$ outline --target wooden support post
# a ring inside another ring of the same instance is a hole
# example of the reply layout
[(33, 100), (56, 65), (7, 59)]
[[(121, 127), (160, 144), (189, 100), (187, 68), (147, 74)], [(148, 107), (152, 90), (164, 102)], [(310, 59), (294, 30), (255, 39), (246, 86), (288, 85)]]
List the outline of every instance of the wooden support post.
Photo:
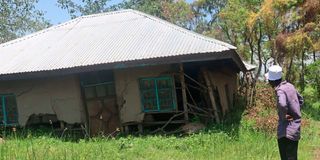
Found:
[(91, 136), (90, 125), (90, 118), (87, 105), (86, 101), (84, 88), (81, 81), (80, 76), (79, 74), (78, 78), (80, 86), (78, 87), (80, 87), (81, 97), (84, 109), (85, 117), (85, 126), (86, 134), (88, 135), (85, 135), (89, 137), (88, 138)]
[(211, 83), (209, 79), (208, 72), (205, 68), (202, 72), (203, 72), (203, 74), (207, 87), (209, 95), (209, 97), (211, 101), (212, 107), (214, 112), (214, 116), (217, 123), (219, 124), (220, 122), (219, 116), (217, 110), (215, 99), (214, 97), (212, 88)]
[(140, 122), (140, 124), (138, 124), (138, 129), (139, 133), (141, 133), (142, 135), (143, 131), (143, 126)]
[(188, 113), (187, 98), (186, 87), (184, 73), (183, 65), (184, 64), (180, 63), (180, 78), (182, 93), (183, 102), (184, 114), (184, 120), (187, 122), (189, 120)]
[[(226, 116), (224, 115), (229, 111), (228, 100), (228, 96), (230, 96), (226, 94), (225, 85), (221, 86), (221, 84), (216, 84), (217, 86), (220, 102), (222, 109), (222, 117)], [(207, 72), (208, 78), (209, 76), (209, 80), (211, 83), (211, 87), (213, 83), (214, 85), (214, 76), (209, 72)]]
[(60, 121), (60, 127), (61, 129), (65, 129), (65, 125), (63, 121)]
[(129, 132), (129, 127), (130, 126), (126, 125), (122, 128), (125, 128), (123, 129), (126, 134), (130, 133)]

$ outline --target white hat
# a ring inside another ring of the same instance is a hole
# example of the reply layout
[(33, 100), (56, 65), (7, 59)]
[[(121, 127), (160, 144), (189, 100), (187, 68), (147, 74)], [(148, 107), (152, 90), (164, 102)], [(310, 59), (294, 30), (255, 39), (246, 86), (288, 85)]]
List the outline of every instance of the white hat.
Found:
[(274, 65), (270, 67), (268, 73), (265, 74), (266, 79), (271, 80), (269, 81), (273, 81), (278, 80), (282, 78), (282, 68), (278, 65)]

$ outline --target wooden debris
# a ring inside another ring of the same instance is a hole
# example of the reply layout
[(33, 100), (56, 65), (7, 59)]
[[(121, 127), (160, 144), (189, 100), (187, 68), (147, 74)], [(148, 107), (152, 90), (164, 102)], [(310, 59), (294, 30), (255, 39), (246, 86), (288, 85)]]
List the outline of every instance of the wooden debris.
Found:
[(183, 103), (184, 113), (184, 117), (185, 121), (188, 121), (189, 119), (188, 114), (187, 110), (188, 112), (187, 101), (186, 86), (185, 82), (184, 73), (183, 65), (184, 64), (180, 63), (180, 78), (182, 93)]
[(209, 96), (211, 103), (214, 113), (215, 119), (218, 124), (220, 123), (220, 119), (218, 113), (215, 100), (212, 88), (211, 83), (209, 79), (208, 73), (209, 72), (205, 69), (202, 70), (203, 76), (204, 78), (206, 83), (209, 95)]
[(185, 111), (174, 115), (161, 127), (157, 129), (150, 133), (152, 133), (153, 134), (162, 131), (160, 132), (166, 133), (164, 130), (167, 125), (171, 123), (173, 119), (186, 113), (188, 113), (188, 111)]
[(182, 125), (182, 130), (184, 133), (191, 134), (199, 132), (199, 131), (204, 129), (205, 127), (205, 125), (201, 123), (189, 123), (187, 124), (183, 126)]

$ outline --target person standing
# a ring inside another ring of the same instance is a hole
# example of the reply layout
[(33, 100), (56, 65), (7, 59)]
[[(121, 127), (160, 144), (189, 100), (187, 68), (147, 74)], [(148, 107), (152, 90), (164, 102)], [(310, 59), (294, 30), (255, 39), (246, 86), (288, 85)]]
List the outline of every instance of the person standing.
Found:
[(303, 103), (303, 98), (298, 92), (292, 84), (286, 81), (282, 81), (282, 68), (278, 65), (274, 65), (269, 68), (269, 72), (265, 75), (268, 80), (269, 84), (274, 88), (277, 98), (278, 122), (277, 134), (278, 144), (281, 160), (297, 160), (298, 150), (298, 145), (300, 138), (301, 117), (301, 113), (300, 109)]

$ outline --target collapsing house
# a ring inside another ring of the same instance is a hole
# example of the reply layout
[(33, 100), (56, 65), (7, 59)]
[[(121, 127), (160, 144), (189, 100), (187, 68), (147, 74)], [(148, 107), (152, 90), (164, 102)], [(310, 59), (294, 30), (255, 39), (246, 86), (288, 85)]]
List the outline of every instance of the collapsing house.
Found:
[(0, 125), (5, 126), (25, 126), (49, 123), (63, 129), (68, 125), (70, 129), (82, 126), (92, 135), (96, 135), (100, 133), (111, 134), (117, 132), (118, 128), (122, 131), (142, 131), (147, 127), (160, 126), (164, 127), (170, 124), (185, 124), (193, 117), (205, 118), (219, 123), (224, 116), (233, 106), (234, 98), (237, 88), (237, 74), (241, 71), (246, 72), (247, 70), (236, 51), (234, 46), (187, 30), (155, 17), (133, 10), (118, 11), (80, 17), (75, 19), (0, 45), (0, 106)]

